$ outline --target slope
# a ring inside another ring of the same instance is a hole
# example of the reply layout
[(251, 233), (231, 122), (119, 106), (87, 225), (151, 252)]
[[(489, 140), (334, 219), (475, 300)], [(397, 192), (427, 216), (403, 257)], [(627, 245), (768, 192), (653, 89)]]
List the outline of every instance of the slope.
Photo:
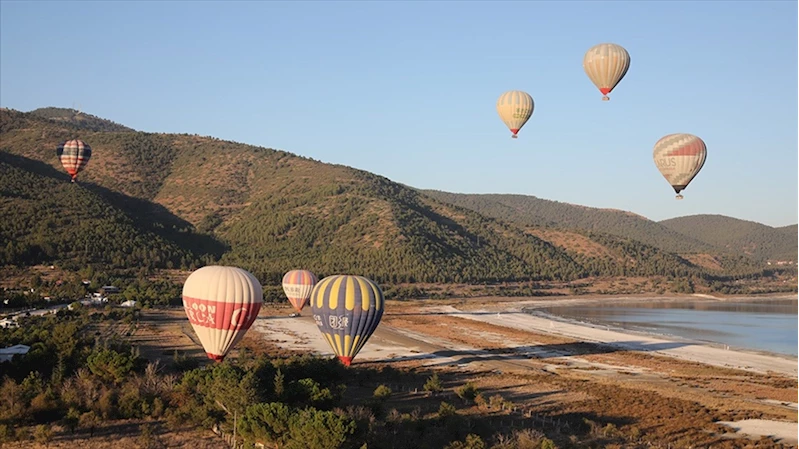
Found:
[(30, 112), (30, 114), (56, 122), (68, 123), (78, 129), (93, 131), (134, 131), (133, 129), (99, 117), (72, 109), (62, 108), (48, 107), (46, 108), (40, 108)]
[(425, 194), (442, 201), (470, 209), (487, 216), (525, 225), (587, 230), (639, 241), (670, 252), (683, 253), (709, 252), (714, 250), (710, 244), (681, 234), (658, 223), (632, 213), (618, 210), (600, 209), (541, 199), (533, 196), (502, 194), (461, 194), (430, 190), (422, 190)]
[(797, 240), (796, 225), (793, 225), (794, 232), (787, 232), (787, 229), (775, 228), (762, 224), (720, 215), (694, 215), (664, 220), (659, 223), (675, 231), (712, 245), (728, 249), (734, 252), (742, 252), (754, 258), (765, 260), (795, 261), (799, 244)]
[(189, 267), (193, 263), (201, 262), (186, 248), (186, 242), (177, 243), (144, 229), (117, 206), (121, 198), (113, 194), (118, 201), (109, 202), (100, 194), (85, 186), (64, 182), (60, 174), (40, 162), (0, 151), (0, 216), (4, 217), (0, 224), (0, 264), (28, 265), (58, 263), (67, 268), (76, 269), (95, 263), (112, 269)]
[(584, 248), (558, 244), (555, 237), (537, 234), (531, 229), (441, 201), (426, 194), (372, 174), (340, 165), (326, 164), (280, 151), (188, 134), (161, 134), (127, 131), (91, 131), (74, 127), (69, 120), (57, 122), (28, 113), (0, 110), (0, 135), (3, 149), (48, 167), (54, 180), (69, 183), (53, 151), (60, 139), (79, 136), (91, 144), (95, 150), (87, 169), (79, 174), (78, 184), (121, 210), (133, 225), (197, 254), (207, 254), (202, 260), (237, 265), (252, 271), (265, 283), (277, 283), (286, 270), (302, 266), (323, 275), (346, 272), (366, 275), (382, 283), (425, 282), (487, 283), (542, 280), (569, 280), (593, 276), (639, 275), (701, 276), (704, 270), (681, 257), (637, 241), (594, 232), (581, 234), (588, 244)]

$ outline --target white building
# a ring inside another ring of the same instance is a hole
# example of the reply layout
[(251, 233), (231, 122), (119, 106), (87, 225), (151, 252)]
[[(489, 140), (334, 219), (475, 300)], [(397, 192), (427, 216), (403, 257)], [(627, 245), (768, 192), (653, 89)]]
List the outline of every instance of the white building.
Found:
[(17, 345), (0, 349), (0, 363), (8, 361), (11, 361), (14, 355), (22, 355), (27, 354), (30, 349), (29, 346), (19, 344)]

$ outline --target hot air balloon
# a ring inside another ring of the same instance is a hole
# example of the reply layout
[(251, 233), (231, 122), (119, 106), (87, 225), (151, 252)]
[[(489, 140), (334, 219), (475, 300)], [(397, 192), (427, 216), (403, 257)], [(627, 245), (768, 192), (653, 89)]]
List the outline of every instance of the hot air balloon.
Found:
[(498, 114), (503, 122), (512, 132), (512, 138), (518, 138), (517, 134), (533, 114), (534, 106), (533, 98), (526, 92), (514, 90), (503, 93), (499, 98), (496, 105)]
[(313, 288), (318, 281), (317, 277), (311, 272), (307, 270), (291, 270), (284, 275), (282, 282), (283, 289), (289, 301), (298, 312), (301, 312), (310, 297)]
[(62, 143), (57, 148), (57, 155), (66, 171), (71, 175), (71, 182), (75, 182), (77, 175), (87, 164), (91, 157), (92, 151), (91, 147), (80, 139), (73, 139)]
[(705, 163), (707, 151), (705, 143), (697, 136), (689, 134), (671, 134), (663, 137), (654, 145), (653, 157), (657, 168), (677, 193), (676, 199), (683, 199), (679, 192), (685, 188), (699, 172)]
[(256, 319), (263, 301), (262, 285), (251, 273), (237, 267), (221, 266), (205, 266), (193, 272), (185, 281), (182, 294), (184, 308), (191, 324), (209, 358), (221, 362), (229, 351), (240, 341)]
[(311, 305), (315, 322), (338, 358), (346, 366), (350, 366), (351, 362), (365, 344), (380, 322), (384, 308), (384, 298), (380, 287), (372, 281), (362, 276), (346, 275), (334, 275), (325, 278), (318, 282), (311, 293)]
[(616, 44), (608, 43), (603, 43), (590, 48), (586, 53), (583, 60), (583, 67), (589, 78), (600, 91), (603, 95), (602, 101), (609, 101), (607, 94), (613, 90), (626, 74), (630, 66), (630, 55), (624, 48)]

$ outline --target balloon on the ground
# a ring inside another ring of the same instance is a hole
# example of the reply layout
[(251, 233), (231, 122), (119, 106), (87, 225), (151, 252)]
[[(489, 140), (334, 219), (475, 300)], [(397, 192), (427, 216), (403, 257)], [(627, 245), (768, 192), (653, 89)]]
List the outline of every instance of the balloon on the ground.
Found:
[(496, 105), (497, 111), (503, 123), (509, 128), (512, 133), (512, 138), (518, 138), (517, 134), (530, 118), (534, 110), (534, 102), (532, 97), (526, 92), (515, 90), (503, 93), (499, 98)]
[(88, 144), (81, 140), (77, 139), (62, 142), (57, 148), (57, 155), (64, 168), (71, 177), (74, 183), (78, 174), (87, 165), (92, 154), (92, 149)]
[(656, 166), (660, 172), (673, 188), (677, 194), (676, 199), (683, 199), (679, 192), (684, 190), (702, 168), (705, 162), (707, 154), (706, 146), (703, 140), (695, 135), (682, 133), (667, 135), (658, 140), (654, 147), (653, 156)]
[(263, 302), (262, 286), (255, 276), (245, 270), (236, 267), (211, 265), (203, 267), (193, 272), (184, 283), (182, 295), (184, 308), (190, 322), (208, 357), (216, 361), (222, 361), (227, 354), (243, 337), (257, 317)]
[(384, 299), (382, 291), (378, 285), (365, 277), (352, 275), (333, 275), (323, 279), (316, 284), (311, 295), (311, 305), (314, 319), (322, 334), (337, 356), (345, 366), (350, 366), (353, 359), (363, 347), (380, 322), (384, 309)]
[(285, 274), (282, 280), (282, 287), (289, 301), (298, 312), (301, 312), (309, 300), (311, 293), (318, 280), (315, 274), (307, 270), (291, 270)]
[(626, 49), (619, 45), (611, 43), (601, 43), (589, 49), (584, 56), (583, 63), (583, 67), (585, 72), (594, 85), (598, 88), (603, 95), (602, 100), (607, 102), (609, 99), (608, 94), (615, 88), (624, 77), (629, 69), (630, 65), (630, 56)]

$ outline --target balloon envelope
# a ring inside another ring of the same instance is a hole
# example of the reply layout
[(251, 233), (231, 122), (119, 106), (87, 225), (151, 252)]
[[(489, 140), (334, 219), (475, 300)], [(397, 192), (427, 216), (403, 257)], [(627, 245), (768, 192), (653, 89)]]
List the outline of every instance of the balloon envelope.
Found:
[(511, 130), (513, 138), (516, 138), (519, 131), (532, 116), (534, 108), (534, 103), (533, 98), (527, 93), (522, 91), (514, 90), (503, 93), (499, 98), (496, 105), (498, 114), (505, 125)]
[(263, 301), (262, 285), (251, 273), (237, 267), (219, 266), (205, 266), (193, 272), (184, 283), (183, 292), (183, 305), (190, 322), (209, 358), (221, 362), (227, 354), (243, 337), (257, 317)]
[(314, 273), (307, 270), (291, 270), (284, 275), (282, 282), (283, 290), (292, 306), (300, 313), (309, 300), (311, 293), (318, 280)]
[(362, 276), (344, 275), (333, 275), (323, 279), (316, 284), (311, 295), (311, 305), (315, 322), (334, 352), (345, 366), (349, 366), (352, 360), (362, 348), (379, 324), (384, 310), (384, 298), (380, 287), (372, 281)]
[(626, 74), (630, 66), (630, 55), (624, 48), (619, 45), (611, 43), (603, 43), (595, 46), (589, 49), (584, 56), (583, 63), (583, 67), (585, 72), (594, 85), (598, 88), (603, 95), (603, 100), (609, 100), (608, 94), (616, 87)]
[(62, 143), (57, 148), (57, 155), (64, 168), (71, 176), (73, 183), (76, 178), (78, 173), (86, 166), (91, 157), (92, 151), (91, 147), (80, 139), (73, 139)]
[(678, 194), (690, 183), (699, 172), (705, 163), (707, 152), (705, 142), (700, 138), (691, 134), (669, 134), (658, 140), (654, 147), (653, 156), (657, 168)]

